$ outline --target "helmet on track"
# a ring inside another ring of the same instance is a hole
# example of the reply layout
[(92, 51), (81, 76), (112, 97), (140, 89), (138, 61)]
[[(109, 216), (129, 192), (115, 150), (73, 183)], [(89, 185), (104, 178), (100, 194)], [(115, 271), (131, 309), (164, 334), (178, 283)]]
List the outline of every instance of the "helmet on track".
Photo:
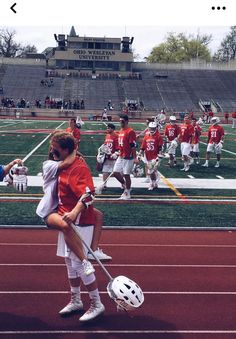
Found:
[(116, 302), (120, 308), (129, 311), (133, 310), (136, 308), (140, 307), (144, 301), (144, 297), (143, 293), (141, 289), (135, 282), (128, 278), (124, 276), (118, 276), (108, 284), (107, 289), (109, 296), (116, 301)]

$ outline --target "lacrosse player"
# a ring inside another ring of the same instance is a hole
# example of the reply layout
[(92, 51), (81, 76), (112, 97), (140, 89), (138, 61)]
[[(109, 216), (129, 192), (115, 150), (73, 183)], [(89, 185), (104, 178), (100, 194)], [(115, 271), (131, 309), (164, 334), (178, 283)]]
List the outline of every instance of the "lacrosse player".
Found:
[(172, 167), (177, 165), (175, 155), (176, 153), (176, 149), (178, 145), (178, 136), (180, 132), (180, 128), (176, 123), (176, 117), (174, 116), (170, 116), (169, 121), (170, 122), (166, 124), (164, 134), (165, 137), (167, 142), (166, 145), (166, 149), (170, 159), (169, 162), (169, 166)]
[(69, 121), (69, 126), (70, 127), (66, 128), (66, 132), (72, 134), (73, 136), (76, 140), (78, 144), (78, 148), (80, 143), (81, 138), (80, 127), (81, 129), (81, 124), (76, 122), (76, 119), (75, 118), (71, 118)]
[[(106, 145), (107, 146), (109, 150), (108, 154), (105, 155), (105, 160), (103, 164), (102, 170), (103, 176), (103, 182), (105, 182), (108, 177), (113, 171), (116, 159), (118, 158), (118, 148), (119, 150), (118, 141), (118, 135), (115, 131), (115, 125), (111, 123), (108, 123), (107, 126), (106, 136), (105, 138), (104, 145)], [(103, 189), (107, 188), (104, 184)]]
[(193, 159), (196, 158), (196, 164), (199, 164), (200, 162), (199, 152), (199, 148), (200, 134), (201, 136), (202, 129), (197, 122), (197, 120), (196, 118), (192, 118), (192, 125), (194, 128), (194, 133), (192, 141), (192, 146), (191, 153), (190, 153)]
[(141, 147), (140, 151), (139, 156), (142, 156), (144, 152), (147, 162), (148, 174), (150, 178), (150, 183), (148, 189), (149, 190), (153, 190), (153, 189), (158, 187), (158, 174), (157, 170), (158, 160), (158, 155), (161, 151), (163, 143), (163, 139), (158, 131), (156, 122), (150, 122), (148, 126), (149, 132), (144, 136)]
[(208, 142), (206, 154), (206, 160), (204, 164), (201, 166), (206, 167), (210, 166), (209, 165), (210, 156), (212, 152), (215, 152), (217, 159), (217, 161), (215, 165), (216, 168), (220, 167), (221, 151), (223, 146), (224, 140), (224, 129), (223, 127), (219, 125), (220, 121), (221, 120), (217, 117), (213, 117), (211, 120), (212, 125), (209, 127), (208, 132)]
[(190, 163), (191, 164), (193, 160), (190, 156), (191, 148), (192, 141), (194, 133), (194, 129), (190, 122), (189, 117), (187, 116), (185, 116), (184, 121), (180, 126), (180, 132), (178, 136), (178, 141), (182, 142), (181, 143), (181, 150), (182, 158), (184, 162), (184, 166), (181, 170), (186, 172), (189, 171), (190, 167)]
[[(80, 296), (80, 279), (88, 290), (91, 301), (90, 309), (78, 320), (83, 321), (89, 321), (104, 312), (105, 308), (101, 302), (94, 273), (94, 268), (86, 258), (81, 240), (70, 225), (73, 221), (77, 225), (85, 225), (84, 228), (89, 225), (94, 225), (95, 221), (94, 209), (92, 205), (93, 199), (91, 193), (94, 189), (91, 174), (84, 160), (75, 156), (76, 142), (70, 134), (62, 132), (58, 132), (53, 135), (51, 142), (51, 153), (54, 160), (62, 160), (59, 162), (50, 160), (44, 163), (44, 188), (46, 193), (37, 209), (37, 214), (43, 217), (48, 226), (60, 230), (58, 242), (58, 255), (64, 256), (71, 285), (71, 301), (59, 314), (64, 315), (70, 313), (76, 310), (81, 310), (83, 306)], [(59, 171), (58, 190), (58, 197), (57, 194), (57, 182), (56, 178), (60, 164), (64, 170)], [(58, 213), (54, 212), (58, 206)]]
[(113, 170), (114, 172), (114, 177), (121, 183), (124, 188), (124, 191), (121, 196), (120, 199), (126, 200), (131, 198), (130, 192), (131, 188), (131, 180), (130, 175), (132, 172), (134, 163), (139, 161), (136, 158), (136, 135), (133, 129), (128, 126), (129, 119), (127, 115), (124, 114), (120, 115), (120, 120), (121, 128), (118, 134), (119, 152), (119, 156), (116, 162)]
[[(143, 137), (147, 134), (149, 133), (149, 131), (148, 126), (150, 122), (154, 122), (154, 118), (147, 118), (146, 121), (146, 125), (147, 127), (137, 135), (137, 140), (141, 142)], [(145, 171), (146, 177), (144, 181), (145, 183), (149, 183), (150, 179), (149, 178), (147, 164), (147, 160), (144, 155), (142, 159), (143, 162), (145, 166)], [(140, 166), (138, 167), (138, 164), (135, 168), (140, 168), (140, 175), (141, 173), (141, 169)]]

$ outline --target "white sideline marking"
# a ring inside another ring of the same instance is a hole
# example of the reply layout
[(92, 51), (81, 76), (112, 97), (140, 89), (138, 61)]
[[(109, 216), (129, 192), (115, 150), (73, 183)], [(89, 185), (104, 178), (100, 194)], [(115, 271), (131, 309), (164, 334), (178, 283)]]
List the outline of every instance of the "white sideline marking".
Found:
[(236, 330), (113, 330), (109, 329), (111, 330), (59, 330), (31, 331), (2, 331), (1, 330), (0, 335), (11, 335), (11, 334), (15, 335), (20, 334), (18, 335), (27, 334), (37, 335), (40, 334), (158, 334), (212, 334), (236, 334)]
[(217, 175), (215, 176), (220, 179), (224, 179), (224, 177)]
[[(25, 162), (38, 148), (50, 137), (52, 133), (50, 133), (47, 137), (40, 142), (31, 152), (24, 157), (23, 162)], [(65, 122), (64, 120), (60, 125), (55, 128), (56, 129), (60, 128)]]
[[(233, 152), (225, 149), (223, 147), (221, 151), (223, 151), (230, 154), (235, 155), (236, 155), (236, 153)], [(207, 145), (207, 143), (200, 141), (201, 144)]]
[[(236, 248), (236, 245), (211, 245), (203, 244), (205, 245), (197, 244), (190, 245), (180, 244), (127, 244), (123, 244), (117, 243), (113, 244), (107, 243), (101, 243), (100, 246), (102, 247), (106, 246), (111, 247), (179, 247), (177, 248), (182, 247), (192, 248), (190, 247), (197, 248)], [(57, 244), (55, 243), (0, 243), (0, 246), (57, 246)]]
[(0, 128), (6, 128), (4, 127), (16, 125), (22, 122), (15, 122), (13, 123), (9, 123), (2, 126), (0, 126)]
[[(162, 267), (177, 268), (236, 268), (236, 265), (219, 265), (215, 264), (204, 265), (198, 264), (194, 265), (186, 264), (109, 264), (103, 263), (107, 267), (145, 267), (150, 268), (148, 267), (154, 268), (152, 267), (158, 268)], [(38, 264), (26, 263), (24, 264), (20, 263), (16, 264), (0, 263), (0, 267), (63, 267), (66, 265), (64, 264), (54, 264), (56, 263), (50, 264), (51, 263), (45, 264)], [(98, 264), (94, 264), (94, 266), (99, 266)]]

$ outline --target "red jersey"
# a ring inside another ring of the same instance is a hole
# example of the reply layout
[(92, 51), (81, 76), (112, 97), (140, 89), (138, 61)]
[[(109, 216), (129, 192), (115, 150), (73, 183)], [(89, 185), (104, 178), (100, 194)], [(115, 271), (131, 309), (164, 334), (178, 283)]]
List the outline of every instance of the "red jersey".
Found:
[(213, 125), (209, 127), (208, 134), (208, 143), (212, 144), (214, 143), (218, 144), (224, 135), (224, 130), (222, 126), (217, 125)]
[(163, 144), (163, 140), (159, 132), (157, 130), (152, 136), (150, 133), (146, 134), (145, 135), (142, 142), (141, 149), (142, 150), (145, 152), (146, 159), (149, 161), (157, 158), (159, 152)]
[(122, 129), (119, 131), (118, 138), (119, 147), (120, 153), (120, 157), (126, 159), (133, 159), (134, 157), (134, 152), (132, 149), (131, 145), (136, 145), (136, 135), (134, 131), (134, 130), (129, 127)]
[(179, 133), (180, 138), (180, 142), (185, 142), (190, 143), (192, 142), (192, 138), (194, 134), (194, 128), (191, 124), (187, 124), (183, 123), (180, 126), (180, 135)]
[(202, 131), (202, 129), (199, 125), (195, 125), (194, 128), (194, 133), (192, 143), (194, 144), (198, 144), (200, 140), (200, 136)]
[[(93, 193), (94, 189), (93, 180), (89, 169), (85, 161), (80, 158), (76, 158), (74, 162), (67, 168), (61, 171), (58, 178), (58, 194), (59, 198), (58, 213), (62, 215), (67, 212), (69, 212), (74, 208), (82, 194), (86, 193), (86, 187), (88, 187)], [(79, 223), (81, 225), (93, 225), (95, 221), (94, 214), (93, 206), (91, 204), (87, 209), (82, 212)]]
[(233, 112), (232, 114), (232, 118), (235, 119), (236, 119), (236, 112)]
[(110, 134), (107, 134), (105, 138), (104, 144), (105, 144), (110, 148), (111, 152), (112, 153), (113, 153), (119, 149), (118, 140), (118, 134), (114, 132), (115, 133)]
[(72, 132), (71, 126), (70, 128), (69, 126), (67, 129), (66, 127), (66, 132), (72, 134), (75, 139), (79, 142), (80, 142), (81, 136), (80, 130), (78, 128), (74, 128)]
[(164, 134), (168, 139), (168, 141), (172, 141), (173, 140), (179, 135), (180, 131), (180, 127), (176, 124), (172, 125), (169, 123), (167, 123), (165, 129)]

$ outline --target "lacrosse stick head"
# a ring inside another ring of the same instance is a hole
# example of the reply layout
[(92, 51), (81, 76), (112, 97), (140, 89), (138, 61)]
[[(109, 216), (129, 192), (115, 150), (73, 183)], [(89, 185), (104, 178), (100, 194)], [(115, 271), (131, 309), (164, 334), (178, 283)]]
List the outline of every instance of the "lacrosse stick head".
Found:
[(142, 165), (136, 164), (135, 164), (133, 168), (132, 172), (135, 178), (136, 177), (142, 177), (143, 173), (144, 175), (144, 169), (140, 166)]
[(119, 276), (111, 280), (107, 286), (107, 290), (110, 297), (112, 299), (116, 302), (118, 310), (131, 311), (132, 311), (139, 307), (143, 304), (144, 300), (144, 295), (139, 285), (132, 280), (127, 277), (123, 276)]

